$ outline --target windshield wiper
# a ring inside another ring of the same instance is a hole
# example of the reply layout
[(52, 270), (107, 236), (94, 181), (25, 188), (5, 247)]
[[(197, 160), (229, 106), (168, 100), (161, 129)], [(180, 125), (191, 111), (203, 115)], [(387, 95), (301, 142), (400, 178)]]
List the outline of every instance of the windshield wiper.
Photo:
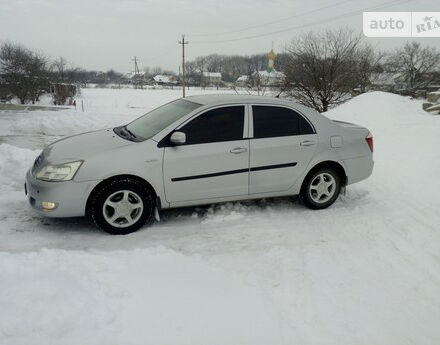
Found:
[(132, 131), (127, 128), (127, 126), (124, 126), (122, 127), (124, 131), (130, 135), (131, 137), (136, 138), (138, 137), (132, 132)]
[(129, 130), (124, 126), (118, 126), (120, 127), (115, 127), (113, 130), (117, 135), (127, 140), (132, 141), (138, 141), (137, 137)]

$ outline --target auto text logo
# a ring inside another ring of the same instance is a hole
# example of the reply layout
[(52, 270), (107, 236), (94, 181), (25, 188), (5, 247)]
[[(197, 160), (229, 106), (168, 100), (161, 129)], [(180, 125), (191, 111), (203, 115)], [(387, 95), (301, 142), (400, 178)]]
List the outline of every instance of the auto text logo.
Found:
[(363, 12), (363, 32), (365, 36), (370, 37), (440, 37), (440, 12)]

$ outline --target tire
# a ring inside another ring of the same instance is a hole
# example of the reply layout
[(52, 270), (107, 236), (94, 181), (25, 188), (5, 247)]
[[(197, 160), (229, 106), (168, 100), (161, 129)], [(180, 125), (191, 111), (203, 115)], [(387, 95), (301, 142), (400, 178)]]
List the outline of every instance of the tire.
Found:
[(146, 224), (151, 224), (154, 218), (154, 197), (150, 190), (143, 184), (137, 180), (130, 178), (114, 179), (102, 187), (94, 196), (91, 202), (90, 211), (90, 215), (96, 226), (110, 234), (117, 235), (125, 235), (136, 231)]
[(317, 210), (318, 209), (323, 209), (328, 207), (334, 203), (338, 197), (341, 189), (341, 178), (332, 168), (321, 168), (308, 175), (303, 183), (300, 196), (302, 201), (306, 207)]

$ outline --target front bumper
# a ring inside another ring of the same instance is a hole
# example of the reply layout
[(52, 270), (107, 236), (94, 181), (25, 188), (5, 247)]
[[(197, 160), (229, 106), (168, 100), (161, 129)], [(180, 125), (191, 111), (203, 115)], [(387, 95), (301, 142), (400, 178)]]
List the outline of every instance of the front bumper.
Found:
[[(25, 190), (30, 205), (40, 214), (47, 217), (69, 217), (84, 216), (86, 207), (87, 199), (93, 189), (100, 181), (94, 181), (78, 182), (74, 181), (50, 182), (39, 180), (32, 176), (29, 169), (26, 175)], [(55, 203), (55, 208), (51, 210), (46, 210), (42, 208), (42, 202), (48, 202)]]

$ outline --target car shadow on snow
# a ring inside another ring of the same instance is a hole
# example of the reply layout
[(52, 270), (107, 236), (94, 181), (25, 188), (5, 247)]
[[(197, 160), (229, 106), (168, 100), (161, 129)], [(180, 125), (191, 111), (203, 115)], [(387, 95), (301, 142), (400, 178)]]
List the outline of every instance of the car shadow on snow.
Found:
[[(224, 215), (237, 214), (250, 215), (267, 211), (292, 209), (300, 208), (297, 198), (291, 197), (285, 197), (283, 198), (276, 198), (229, 202), (192, 207), (185, 207), (170, 209), (165, 209), (160, 211), (160, 220), (154, 222), (151, 227), (144, 227), (139, 231), (143, 231), (156, 226), (166, 226), (171, 224), (193, 222), (202, 222), (208, 218), (218, 215)], [(84, 233), (95, 234), (102, 231), (96, 227), (91, 220), (85, 217), (55, 218), (47, 218), (33, 214), (26, 217), (28, 222), (33, 223), (40, 231), (44, 230), (52, 232), (73, 233)]]
[[(273, 198), (250, 200), (233, 202), (229, 202), (192, 207), (186, 207), (171, 209), (160, 210), (160, 221), (154, 223), (149, 227), (145, 226), (139, 232), (144, 233), (150, 231), (167, 231), (168, 228), (174, 228), (180, 224), (202, 224), (214, 220), (221, 222), (234, 221), (234, 216), (247, 217), (260, 216), (270, 212), (272, 215), (283, 214), (286, 212), (295, 212), (298, 216), (307, 213), (314, 212), (303, 206), (298, 197), (279, 197)], [(84, 234), (95, 235), (102, 232), (93, 223), (90, 219), (84, 217), (66, 218), (46, 218), (35, 215), (31, 215), (28, 220), (35, 225), (37, 225), (39, 231), (44, 230), (51, 232), (78, 234)], [(339, 210), (355, 209), (359, 206), (364, 203), (364, 199), (368, 197), (368, 191), (363, 189), (349, 190), (346, 195), (341, 195), (337, 201), (327, 210), (335, 212)]]

